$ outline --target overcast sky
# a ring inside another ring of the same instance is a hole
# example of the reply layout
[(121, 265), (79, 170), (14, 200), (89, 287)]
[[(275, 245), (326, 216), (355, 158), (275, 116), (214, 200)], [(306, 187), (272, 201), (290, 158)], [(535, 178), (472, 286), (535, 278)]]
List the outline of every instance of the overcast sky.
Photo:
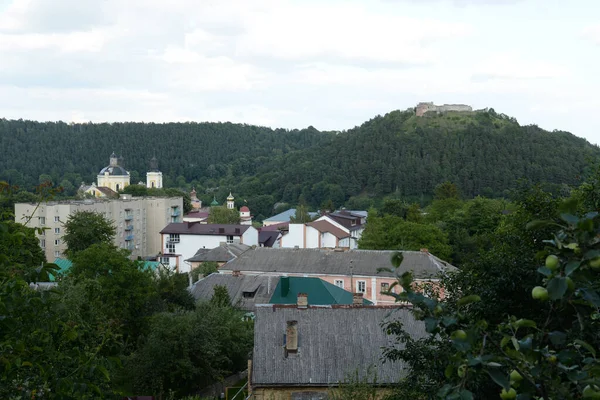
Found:
[(414, 106), (419, 101), (471, 104), (474, 108), (490, 107), (516, 118), (522, 124), (534, 123), (546, 129), (566, 130), (600, 144), (600, 2), (596, 0), (339, 0), (0, 0), (0, 117), (83, 122), (124, 121), (231, 121), (285, 128), (301, 128), (311, 125), (322, 130), (342, 130), (354, 127), (376, 115)]

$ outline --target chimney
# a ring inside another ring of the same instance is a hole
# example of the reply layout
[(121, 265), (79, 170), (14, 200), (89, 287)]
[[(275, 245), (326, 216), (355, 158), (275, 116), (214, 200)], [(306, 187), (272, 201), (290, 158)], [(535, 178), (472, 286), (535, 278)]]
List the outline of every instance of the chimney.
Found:
[(282, 297), (286, 297), (288, 295), (289, 291), (289, 277), (285, 276), (280, 278), (280, 285), (281, 295)]
[(353, 293), (353, 305), (363, 305), (363, 293)]
[(237, 277), (241, 276), (241, 271), (239, 270), (233, 270), (232, 272), (232, 276)]
[(428, 249), (426, 248), (421, 248), (420, 251), (424, 253), (429, 254)]
[(307, 308), (308, 306), (308, 297), (307, 293), (298, 293), (297, 298), (297, 307), (300, 308)]

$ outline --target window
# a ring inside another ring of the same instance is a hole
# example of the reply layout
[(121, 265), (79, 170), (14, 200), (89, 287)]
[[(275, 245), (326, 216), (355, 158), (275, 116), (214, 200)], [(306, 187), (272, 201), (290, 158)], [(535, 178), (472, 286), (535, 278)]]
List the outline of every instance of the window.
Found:
[(60, 245), (60, 239), (57, 239), (54, 241), (55, 245), (56, 246)]
[(175, 243), (171, 242), (167, 242), (167, 252), (171, 254), (175, 253), (176, 249), (175, 251), (176, 246)]
[(42, 231), (38, 234), (41, 236), (45, 236), (45, 231), (47, 230), (43, 229), (45, 230), (40, 230)]
[(336, 280), (335, 279), (334, 284), (337, 286), (343, 289), (344, 287), (344, 281), (342, 280)]
[(60, 228), (55, 228), (54, 231), (55, 234), (60, 234)]
[(356, 220), (354, 219), (352, 220), (351, 221), (351, 226), (355, 226), (356, 224)]
[(60, 257), (61, 254), (60, 251), (56, 250), (54, 253), (55, 258), (56, 257)]
[(366, 291), (366, 281), (357, 281), (357, 292), (360, 293), (365, 293)]
[(40, 246), (41, 248), (45, 248), (45, 239), (41, 239), (40, 242)]
[(170, 234), (169, 241), (173, 242), (174, 243), (180, 243), (180, 235), (178, 234)]
[(227, 243), (230, 244), (234, 242), (233, 237), (232, 235), (228, 235), (227, 238)]
[(160, 260), (161, 263), (167, 266), (171, 265), (170, 264), (170, 258), (166, 257), (161, 257)]
[(45, 223), (45, 217), (39, 217), (39, 223), (41, 226), (45, 225), (46, 221)]
[(388, 292), (389, 290), (389, 283), (384, 282), (382, 283), (381, 284), (381, 292)]
[(54, 218), (54, 222), (60, 222), (60, 217), (59, 216), (55, 216)]

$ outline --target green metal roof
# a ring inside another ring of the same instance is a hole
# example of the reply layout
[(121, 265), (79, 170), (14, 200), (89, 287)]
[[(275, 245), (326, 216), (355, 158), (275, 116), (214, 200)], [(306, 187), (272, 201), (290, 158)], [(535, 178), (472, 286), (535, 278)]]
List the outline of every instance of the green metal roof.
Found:
[(161, 264), (160, 262), (156, 261), (144, 261), (142, 266), (142, 270), (144, 270), (144, 271), (149, 269), (152, 271), (156, 271), (156, 270)]
[(210, 205), (213, 206), (219, 206), (219, 204), (216, 199), (216, 197), (214, 197), (213, 200)]
[[(297, 297), (299, 293), (306, 293), (308, 297), (308, 305), (324, 305), (353, 304), (353, 297), (352, 293), (319, 278), (313, 277), (281, 277), (277, 286), (270, 300), (271, 304), (297, 304)], [(363, 305), (369, 305), (374, 304), (370, 301), (363, 298)]]
[[(60, 268), (57, 272), (58, 275), (63, 275), (72, 267), (72, 263), (70, 260), (62, 258), (57, 258), (54, 260), (54, 264), (55, 264)], [(55, 281), (55, 276), (49, 273), (49, 277), (50, 281)]]

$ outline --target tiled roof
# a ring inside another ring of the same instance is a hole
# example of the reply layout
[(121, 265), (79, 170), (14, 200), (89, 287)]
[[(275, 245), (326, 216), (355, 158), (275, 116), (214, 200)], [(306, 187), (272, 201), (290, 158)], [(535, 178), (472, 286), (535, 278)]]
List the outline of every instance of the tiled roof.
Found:
[(98, 186), (94, 188), (96, 189), (105, 195), (105, 196), (113, 198), (118, 198), (119, 196), (119, 194), (113, 190), (108, 187), (100, 186)]
[[(274, 291), (269, 303), (276, 304), (296, 304), (299, 292), (307, 294), (308, 305), (331, 305), (344, 304), (349, 305), (353, 303), (353, 297), (352, 293), (319, 278), (313, 277), (281, 277)], [(363, 299), (363, 304), (368, 305), (372, 304), (370, 300)]]
[[(358, 373), (360, 378), (365, 378), (367, 369), (370, 365), (375, 369), (378, 384), (393, 384), (406, 375), (407, 367), (401, 362), (383, 361), (383, 347), (403, 347), (395, 343), (395, 336), (389, 336), (383, 331), (381, 323), (389, 319), (394, 320), (401, 319), (404, 328), (415, 338), (425, 337), (424, 323), (415, 320), (408, 309), (371, 306), (356, 307), (352, 306), (310, 307), (303, 309), (291, 306), (261, 306), (256, 307), (254, 329), (254, 346), (252, 368), (252, 387), (285, 386), (329, 386), (346, 380), (349, 374)], [(297, 321), (298, 353), (285, 355), (284, 338), (288, 321)]]
[(325, 220), (316, 221), (305, 224), (310, 226), (322, 233), (326, 233), (325, 232), (333, 234), (336, 238), (341, 239), (345, 238), (350, 237), (350, 234), (341, 229), (329, 222)]
[(253, 311), (255, 304), (261, 304), (268, 303), (271, 296), (279, 279), (278, 277), (258, 276), (252, 276), (246, 275), (236, 276), (225, 274), (214, 273), (199, 280), (190, 288), (190, 292), (196, 300), (210, 300), (214, 293), (214, 287), (218, 285), (226, 287), (233, 305), (237, 305), (241, 308), (247, 311)]
[(195, 255), (184, 261), (193, 262), (227, 262), (235, 258), (250, 248), (250, 246), (239, 243), (234, 244), (224, 244), (212, 249), (207, 249), (203, 248), (199, 249)]
[[(380, 276), (395, 276), (389, 272), (378, 273), (377, 268), (391, 268), (391, 257), (398, 251), (362, 250), (351, 250), (339, 251), (327, 249), (302, 249), (257, 247), (249, 250), (225, 265), (220, 269), (230, 271), (235, 270), (260, 273), (291, 273), (345, 275)], [(413, 271), (414, 277), (422, 279), (439, 276), (443, 272), (457, 270), (454, 266), (428, 253), (417, 251), (403, 251), (404, 260), (397, 272), (400, 274), (407, 271)]]
[(198, 222), (184, 222), (182, 223), (172, 223), (166, 226), (160, 233), (163, 234), (177, 234), (200, 235), (217, 235), (240, 236), (252, 226), (246, 225), (220, 224), (201, 224)]

